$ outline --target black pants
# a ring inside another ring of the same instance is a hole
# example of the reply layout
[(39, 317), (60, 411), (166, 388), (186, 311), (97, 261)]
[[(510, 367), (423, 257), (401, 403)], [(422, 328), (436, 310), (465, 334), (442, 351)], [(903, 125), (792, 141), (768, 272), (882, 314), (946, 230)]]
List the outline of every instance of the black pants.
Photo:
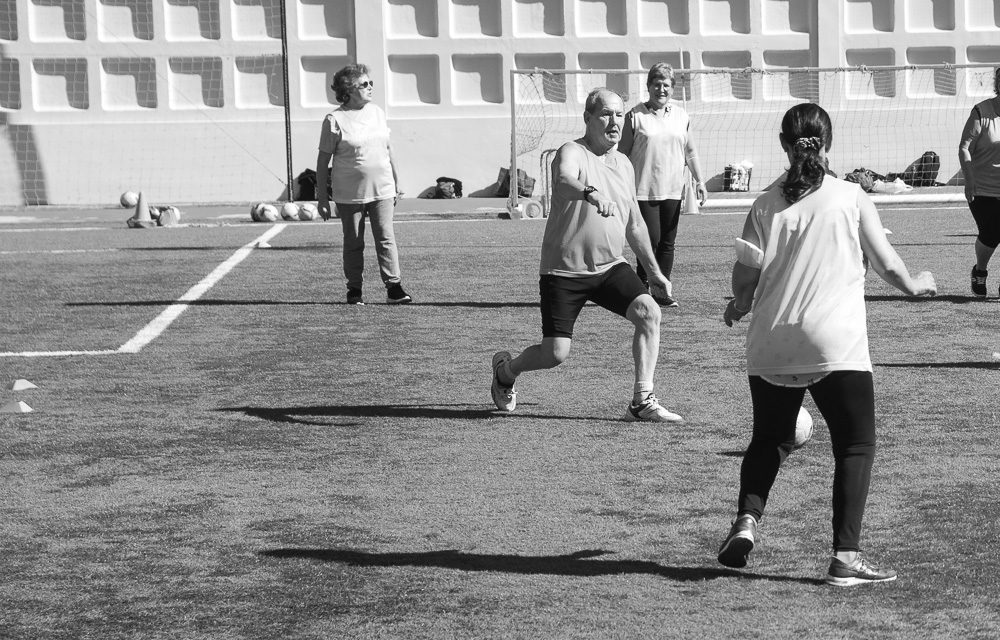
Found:
[[(831, 373), (807, 389), (828, 425), (835, 462), (832, 503), (833, 547), (835, 551), (859, 550), (860, 529), (868, 494), (875, 449), (874, 395), (872, 373), (859, 371), (840, 371)], [(756, 376), (749, 379), (754, 414), (753, 435), (741, 465), (739, 504), (739, 515), (750, 514), (760, 520), (766, 505), (769, 493), (782, 463), (792, 450), (797, 416), (806, 389), (775, 386)]]
[[(638, 201), (640, 212), (646, 224), (657, 264), (666, 278), (670, 279), (674, 260), (675, 242), (680, 214), (681, 200), (643, 201)], [(643, 266), (637, 263), (636, 272), (644, 283), (648, 280)]]

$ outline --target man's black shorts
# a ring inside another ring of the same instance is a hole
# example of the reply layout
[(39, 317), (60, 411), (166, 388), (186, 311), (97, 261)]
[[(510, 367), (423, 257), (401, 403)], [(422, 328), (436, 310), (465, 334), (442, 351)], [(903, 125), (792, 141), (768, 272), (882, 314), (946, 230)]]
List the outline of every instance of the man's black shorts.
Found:
[(582, 277), (569, 277), (550, 275), (542, 275), (539, 282), (543, 337), (572, 337), (575, 322), (586, 302), (591, 301), (600, 306), (624, 317), (631, 303), (639, 296), (647, 293), (647, 289), (633, 270), (627, 263), (621, 263), (601, 274)]

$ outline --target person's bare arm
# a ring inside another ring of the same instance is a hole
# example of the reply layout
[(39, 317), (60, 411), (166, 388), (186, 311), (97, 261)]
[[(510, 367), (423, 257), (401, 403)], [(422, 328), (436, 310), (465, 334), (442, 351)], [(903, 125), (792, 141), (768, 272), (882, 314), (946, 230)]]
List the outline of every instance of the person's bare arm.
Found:
[(330, 161), (332, 157), (332, 153), (321, 150), (318, 153), (316, 169), (316, 186), (317, 208), (318, 212), (323, 220), (329, 220), (332, 216), (331, 207), (328, 192), (328, 186), (330, 175)]
[(577, 143), (566, 143), (559, 149), (553, 162), (553, 174), (555, 182), (553, 193), (566, 200), (584, 200), (596, 207), (598, 214), (604, 217), (610, 217), (618, 211), (618, 205), (606, 194), (602, 193), (598, 190), (587, 195), (585, 191), (588, 185), (584, 184), (580, 178), (584, 152)]
[(861, 214), (860, 227), (860, 239), (862, 248), (872, 267), (881, 278), (891, 285), (909, 295), (916, 296), (928, 295), (932, 296), (936, 294), (937, 288), (932, 274), (928, 271), (923, 271), (912, 277), (902, 259), (888, 241), (882, 222), (875, 206), (867, 194), (859, 190), (859, 206)]
[(760, 262), (762, 258), (761, 241), (752, 221), (752, 212), (746, 216), (742, 235), (740, 240), (747, 245), (744, 249), (747, 257), (739, 260), (734, 264), (732, 275), (732, 289), (734, 297), (728, 304), (724, 314), (724, 320), (727, 326), (731, 326), (751, 311), (754, 297), (761, 273)]
[(971, 203), (974, 199), (975, 183), (975, 177), (972, 165), (971, 146), (973, 142), (981, 133), (981, 125), (977, 110), (973, 109), (963, 129), (960, 141), (958, 156), (964, 179), (964, 191), (967, 201)]

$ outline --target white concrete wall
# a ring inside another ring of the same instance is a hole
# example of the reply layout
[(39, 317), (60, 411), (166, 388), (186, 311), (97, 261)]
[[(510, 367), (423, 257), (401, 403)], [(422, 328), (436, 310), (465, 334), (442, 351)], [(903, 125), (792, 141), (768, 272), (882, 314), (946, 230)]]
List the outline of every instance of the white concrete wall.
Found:
[[(510, 69), (540, 67), (642, 69), (660, 58), (691, 69), (751, 66), (761, 68), (814, 66), (1000, 63), (1000, 0), (324, 0), (287, 1), (289, 103), (293, 174), (314, 165), (319, 122), (335, 102), (329, 84), (336, 69), (355, 59), (371, 66), (378, 102), (387, 112), (401, 169), (403, 190), (413, 197), (443, 174), (463, 180), (467, 194), (488, 188), (509, 160)], [(0, 204), (110, 204), (126, 189), (144, 190), (153, 202), (222, 202), (279, 199), (286, 181), (279, 0), (0, 0)], [(964, 90), (948, 99), (971, 106), (978, 98)], [(708, 170), (732, 158), (719, 151)], [(942, 147), (942, 158), (955, 155)]]

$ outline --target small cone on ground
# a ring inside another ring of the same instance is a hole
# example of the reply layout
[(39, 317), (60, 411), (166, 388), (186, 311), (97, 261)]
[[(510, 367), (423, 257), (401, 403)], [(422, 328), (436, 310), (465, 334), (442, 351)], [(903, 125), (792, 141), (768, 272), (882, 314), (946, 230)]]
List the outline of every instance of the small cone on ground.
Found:
[(143, 192), (139, 192), (138, 196), (138, 200), (133, 217), (127, 220), (127, 225), (131, 228), (150, 228), (156, 226), (156, 222), (152, 219), (149, 208), (146, 202)]
[(17, 379), (10, 384), (8, 388), (12, 391), (19, 391), (33, 389), (39, 388), (35, 384), (25, 379)]
[(33, 412), (32, 408), (22, 401), (12, 401), (0, 407), (0, 413), (24, 413)]

